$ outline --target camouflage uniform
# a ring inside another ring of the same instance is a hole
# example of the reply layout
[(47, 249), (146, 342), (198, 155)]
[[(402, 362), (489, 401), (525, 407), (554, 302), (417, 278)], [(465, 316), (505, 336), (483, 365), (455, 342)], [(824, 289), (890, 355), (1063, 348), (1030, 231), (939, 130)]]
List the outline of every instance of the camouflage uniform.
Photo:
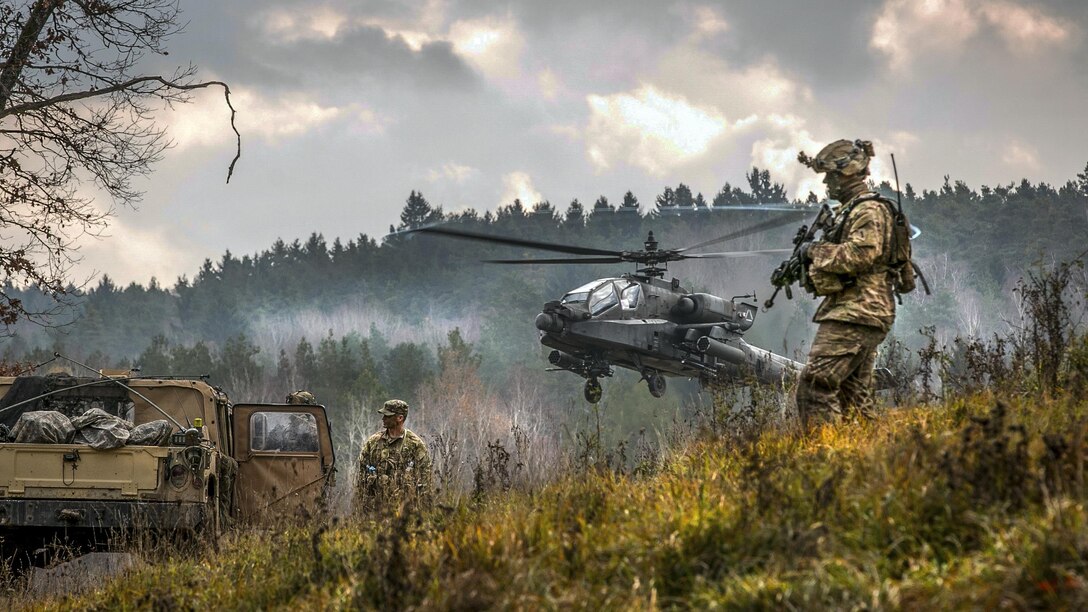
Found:
[[(797, 407), (804, 426), (809, 427), (824, 422), (835, 422), (852, 413), (868, 418), (872, 416), (872, 380), (877, 348), (884, 339), (894, 320), (895, 312), (892, 279), (886, 263), (892, 220), (886, 206), (878, 201), (865, 199), (875, 196), (866, 189), (862, 180), (867, 174), (868, 157), (872, 155), (870, 144), (867, 152), (858, 153), (854, 148), (853, 174), (836, 176), (835, 193), (846, 202), (836, 214), (836, 230), (832, 232), (832, 241), (815, 243), (808, 248), (810, 282), (824, 298), (813, 319), (819, 326), (797, 388)], [(829, 149), (838, 145), (836, 153), (842, 154), (845, 141), (837, 141), (817, 155), (816, 162)], [(821, 172), (818, 162), (809, 165)]]
[[(358, 459), (358, 473), (354, 504), (356, 511), (368, 514), (379, 513), (383, 515), (389, 515), (399, 509), (418, 511), (428, 509), (432, 503), (432, 463), (424, 441), (411, 430), (405, 429), (403, 436), (393, 437), (385, 430), (375, 433), (364, 443)], [(404, 415), (407, 411), (407, 405), (400, 401), (404, 408)], [(392, 400), (387, 406), (400, 400)]]

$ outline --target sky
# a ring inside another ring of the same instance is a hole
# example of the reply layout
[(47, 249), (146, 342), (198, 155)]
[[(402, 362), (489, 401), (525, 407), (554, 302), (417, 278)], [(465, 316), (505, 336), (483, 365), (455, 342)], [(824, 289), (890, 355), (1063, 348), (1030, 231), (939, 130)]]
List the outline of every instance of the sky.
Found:
[(186, 30), (171, 40), (169, 56), (148, 59), (145, 73), (169, 73), (178, 65), (195, 64), (201, 78), (229, 82), (242, 136), (242, 155), (229, 185), (224, 181), (235, 145), (221, 91), (208, 90), (158, 116), (175, 145), (139, 186), (145, 194), (137, 209), (119, 208), (104, 238), (83, 240), (76, 276), (107, 273), (117, 282), (172, 284), (180, 276), (192, 277), (206, 258), (250, 254), (318, 232), (329, 242), (385, 235), (414, 189), (445, 211), (490, 210), (519, 198), (527, 205), (547, 199), (562, 212), (573, 198), (589, 206), (602, 194), (616, 205), (630, 189), (647, 208), (664, 187), (684, 183), (710, 199), (726, 182), (745, 186), (744, 173), (754, 165), (765, 168), (796, 197), (823, 192), (817, 176), (796, 162), (798, 150), (813, 154), (832, 140), (863, 138), (875, 142), (874, 179), (891, 178), (888, 154), (895, 153), (901, 179), (919, 190), (939, 188), (945, 174), (976, 187), (1028, 180), (1062, 184), (1084, 170), (1088, 157), (1088, 2), (1078, 0), (784, 0), (702, 2), (402, 0), (241, 0), (197, 2), (181, 1)]

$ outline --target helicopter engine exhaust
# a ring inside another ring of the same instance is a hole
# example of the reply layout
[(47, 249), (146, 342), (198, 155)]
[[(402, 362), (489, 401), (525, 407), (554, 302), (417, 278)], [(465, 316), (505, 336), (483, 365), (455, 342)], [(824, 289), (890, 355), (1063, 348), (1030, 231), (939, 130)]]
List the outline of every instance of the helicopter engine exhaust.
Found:
[(585, 361), (558, 350), (552, 350), (548, 357), (549, 363), (558, 368), (578, 373), (588, 371), (589, 365)]
[(695, 341), (696, 349), (701, 352), (734, 364), (743, 364), (746, 360), (746, 353), (740, 348), (712, 338), (708, 336), (704, 336)]
[(552, 332), (556, 333), (561, 332), (564, 328), (564, 320), (555, 313), (543, 312), (538, 314), (535, 320), (535, 325), (537, 329), (546, 332)]
[(688, 323), (714, 323), (721, 322), (726, 324), (730, 327), (742, 331), (747, 330), (754, 321), (755, 308), (746, 304), (735, 304), (731, 301), (713, 295), (701, 293), (695, 293), (680, 297), (673, 309), (672, 313), (683, 318)]

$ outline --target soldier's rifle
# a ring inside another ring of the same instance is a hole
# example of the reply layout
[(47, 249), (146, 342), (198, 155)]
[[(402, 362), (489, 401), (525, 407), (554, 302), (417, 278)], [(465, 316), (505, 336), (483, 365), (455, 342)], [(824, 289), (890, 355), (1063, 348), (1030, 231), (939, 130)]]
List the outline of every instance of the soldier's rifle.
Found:
[(771, 308), (780, 290), (785, 290), (787, 299), (792, 299), (792, 293), (791, 286), (795, 283), (799, 283), (803, 286), (807, 272), (802, 250), (804, 244), (813, 242), (818, 231), (828, 232), (832, 225), (833, 212), (828, 203), (823, 203), (814, 221), (809, 225), (801, 225), (793, 239), (794, 248), (789, 258), (784, 261), (772, 272), (771, 282), (775, 289), (770, 298), (765, 301), (764, 310)]

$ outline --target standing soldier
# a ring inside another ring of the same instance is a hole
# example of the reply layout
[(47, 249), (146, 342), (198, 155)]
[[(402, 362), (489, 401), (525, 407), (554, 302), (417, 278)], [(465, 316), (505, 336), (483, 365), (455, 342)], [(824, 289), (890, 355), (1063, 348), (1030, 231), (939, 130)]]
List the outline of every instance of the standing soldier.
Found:
[(404, 510), (423, 510), (429, 508), (432, 501), (432, 463), (425, 444), (419, 436), (404, 426), (409, 407), (405, 401), (395, 399), (385, 402), (378, 412), (382, 415), (383, 430), (374, 434), (365, 442), (359, 455), (355, 499), (356, 512), (387, 514), (403, 506)]
[(798, 160), (818, 173), (823, 173), (828, 197), (841, 203), (823, 240), (801, 245), (800, 253), (809, 270), (808, 286), (824, 298), (813, 319), (819, 326), (798, 384), (796, 406), (805, 429), (827, 422), (835, 422), (853, 414), (872, 418), (872, 381), (877, 348), (891, 328), (895, 316), (894, 277), (888, 262), (893, 220), (888, 202), (870, 190), (867, 184), (869, 159), (875, 155), (870, 141), (838, 140), (826, 146), (813, 159), (801, 152)]

